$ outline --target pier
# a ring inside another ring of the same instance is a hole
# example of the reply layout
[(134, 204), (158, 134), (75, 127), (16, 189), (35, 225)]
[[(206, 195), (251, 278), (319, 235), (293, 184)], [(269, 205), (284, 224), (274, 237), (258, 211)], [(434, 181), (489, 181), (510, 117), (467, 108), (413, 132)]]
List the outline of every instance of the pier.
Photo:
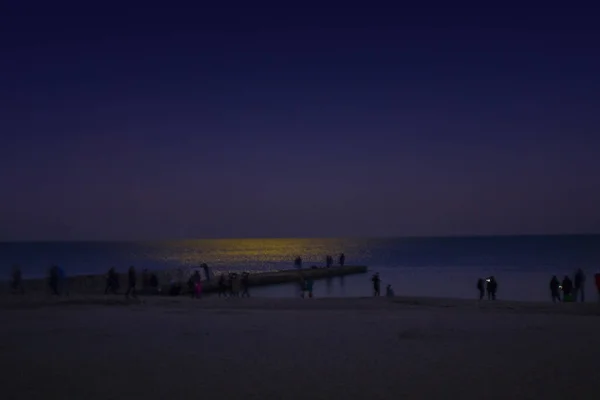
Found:
[[(272, 285), (299, 282), (301, 277), (316, 280), (358, 274), (365, 274), (368, 270), (368, 266), (350, 266), (316, 267), (259, 272), (251, 272), (248, 279), (249, 287)], [(68, 277), (67, 284), (70, 293), (87, 294), (103, 294), (106, 286), (106, 274), (94, 274), (92, 275), (79, 275)], [(148, 271), (156, 274), (159, 281), (160, 294), (168, 294), (171, 283), (176, 271)], [(42, 279), (24, 279), (25, 293), (49, 291), (47, 278)], [(203, 292), (213, 292), (218, 289), (219, 271), (207, 280), (202, 271)], [(158, 294), (157, 292), (143, 287), (142, 271), (137, 268), (137, 290), (139, 295), (147, 295)], [(128, 278), (127, 273), (120, 272), (119, 277), (119, 293), (124, 293), (127, 289)], [(182, 287), (182, 293), (187, 293), (187, 280), (190, 275), (186, 275), (179, 279), (175, 279)], [(240, 280), (242, 271), (231, 271), (237, 273)], [(188, 272), (195, 269), (191, 267)]]
[[(250, 273), (248, 280), (249, 287), (263, 286), (299, 282), (300, 278), (317, 280), (329, 278), (349, 275), (366, 273), (368, 269), (367, 266), (337, 266), (328, 268), (322, 267), (316, 267), (296, 269), (291, 269)], [(213, 275), (210, 281), (203, 280), (203, 293), (217, 291), (219, 275)], [(169, 285), (161, 284), (161, 292), (168, 291)], [(237, 271), (239, 280), (241, 277), (241, 273)], [(187, 285), (183, 290), (187, 292)], [(187, 281), (182, 283), (186, 285)]]
[[(336, 266), (338, 267), (323, 268), (325, 267), (296, 269), (251, 273), (249, 276), (248, 282), (250, 287), (257, 286), (273, 285), (277, 284), (299, 282), (301, 276), (305, 279), (310, 278), (316, 280), (334, 277), (349, 275), (366, 273), (368, 269), (367, 266)], [(217, 284), (218, 276), (216, 276), (209, 282), (203, 281), (203, 291), (213, 291), (217, 289)]]

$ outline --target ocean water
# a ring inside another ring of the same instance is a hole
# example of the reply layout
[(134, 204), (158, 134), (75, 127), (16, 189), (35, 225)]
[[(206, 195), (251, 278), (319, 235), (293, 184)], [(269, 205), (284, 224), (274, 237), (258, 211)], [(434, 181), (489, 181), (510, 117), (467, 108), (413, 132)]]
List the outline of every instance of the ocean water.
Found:
[[(112, 266), (125, 273), (129, 265), (152, 270), (172, 270), (179, 267), (193, 267), (205, 262), (216, 271), (260, 271), (292, 268), (295, 257), (302, 256), (305, 266), (324, 265), (326, 255), (331, 254), (337, 262), (338, 253), (345, 252), (347, 265), (368, 265), (372, 273), (315, 282), (315, 296), (369, 296), (371, 292), (370, 277), (373, 272), (379, 272), (382, 279), (382, 288), (391, 283), (397, 295), (417, 295), (443, 297), (474, 298), (477, 294), (475, 286), (477, 278), (494, 275), (499, 283), (498, 295), (500, 299), (521, 300), (548, 300), (548, 281), (554, 273), (561, 278), (567, 274), (572, 276), (577, 268), (581, 268), (587, 273), (586, 292), (589, 301), (598, 301), (592, 275), (600, 270), (600, 235), (573, 235), (569, 236), (514, 236), (492, 237), (328, 239), (237, 239), (146, 242), (30, 242), (0, 243), (0, 271), (8, 278), (13, 264), (20, 264), (25, 277), (43, 277), (51, 264), (60, 264), (68, 274), (104, 273)], [(253, 289), (254, 296), (296, 296), (298, 290), (294, 284)]]

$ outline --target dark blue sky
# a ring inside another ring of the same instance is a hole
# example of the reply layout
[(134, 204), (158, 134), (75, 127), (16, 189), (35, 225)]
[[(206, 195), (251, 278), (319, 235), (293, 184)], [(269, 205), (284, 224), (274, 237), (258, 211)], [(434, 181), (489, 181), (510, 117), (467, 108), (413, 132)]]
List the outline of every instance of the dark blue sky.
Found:
[(220, 7), (134, 4), (64, 5), (48, 2), (0, 7), (0, 188), (0, 240), (64, 239), (152, 239), (190, 237), (366, 236), (600, 232), (600, 29), (598, 9), (521, 3), (514, 8), (485, 5), (462, 7), (450, 2), (367, 8), (344, 4), (260, 6), (252, 2), (229, 3)]

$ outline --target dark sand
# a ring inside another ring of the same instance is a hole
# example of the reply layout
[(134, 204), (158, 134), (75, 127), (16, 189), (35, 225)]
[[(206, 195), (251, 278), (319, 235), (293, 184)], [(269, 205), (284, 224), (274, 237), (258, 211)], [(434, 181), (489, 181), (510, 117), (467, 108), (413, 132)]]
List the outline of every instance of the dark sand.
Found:
[(139, 301), (127, 301), (121, 296), (76, 296), (64, 301), (32, 296), (3, 296), (0, 300), (0, 362), (2, 366), (2, 399), (262, 399), (504, 399), (597, 399), (600, 376), (600, 305), (516, 303), (434, 299), (220, 299), (215, 297), (202, 299), (148, 297)]

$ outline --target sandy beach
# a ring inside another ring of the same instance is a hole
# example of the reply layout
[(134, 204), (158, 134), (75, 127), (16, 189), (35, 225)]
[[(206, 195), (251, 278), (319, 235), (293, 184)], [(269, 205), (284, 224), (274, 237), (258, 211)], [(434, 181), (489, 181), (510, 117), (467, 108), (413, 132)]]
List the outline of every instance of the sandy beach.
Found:
[(238, 399), (387, 399), (410, 398), (446, 399), (454, 397), (463, 399), (596, 398), (600, 355), (600, 307), (596, 304), (539, 304), (415, 298), (297, 299), (233, 299), (143, 298), (139, 301), (127, 301), (123, 297), (81, 296), (58, 300), (39, 296), (4, 296), (0, 302), (0, 340), (3, 371), (3, 399), (158, 399), (173, 398)]

